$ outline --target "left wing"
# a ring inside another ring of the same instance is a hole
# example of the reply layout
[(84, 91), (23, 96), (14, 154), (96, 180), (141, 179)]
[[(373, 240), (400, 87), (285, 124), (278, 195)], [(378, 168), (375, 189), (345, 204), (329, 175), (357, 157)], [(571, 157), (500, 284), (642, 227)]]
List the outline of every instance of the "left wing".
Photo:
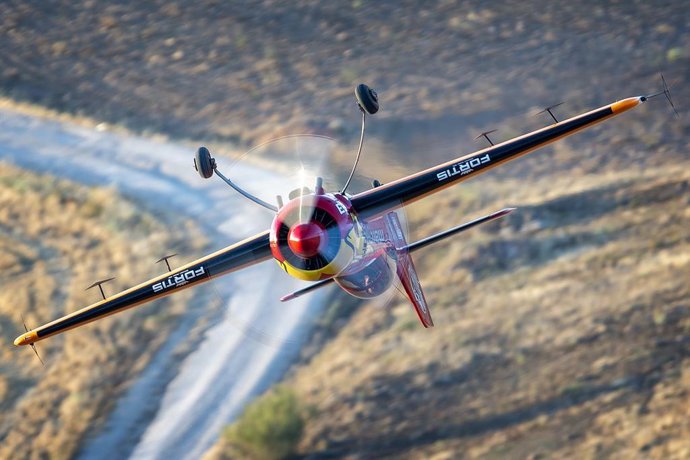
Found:
[(267, 231), (209, 255), (108, 298), (20, 335), (14, 342), (15, 346), (29, 345), (46, 338), (110, 315), (168, 295), (228, 273), (268, 260), (272, 257), (269, 244), (269, 232)]

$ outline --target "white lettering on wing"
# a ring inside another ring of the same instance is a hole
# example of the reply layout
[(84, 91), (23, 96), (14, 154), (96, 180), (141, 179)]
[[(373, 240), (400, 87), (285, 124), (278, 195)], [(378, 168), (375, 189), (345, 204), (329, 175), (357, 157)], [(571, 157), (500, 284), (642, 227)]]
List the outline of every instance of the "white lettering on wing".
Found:
[(172, 288), (176, 288), (187, 284), (191, 281), (202, 276), (206, 273), (204, 267), (202, 266), (196, 269), (189, 269), (168, 277), (167, 279), (152, 285), (152, 290), (157, 293)]

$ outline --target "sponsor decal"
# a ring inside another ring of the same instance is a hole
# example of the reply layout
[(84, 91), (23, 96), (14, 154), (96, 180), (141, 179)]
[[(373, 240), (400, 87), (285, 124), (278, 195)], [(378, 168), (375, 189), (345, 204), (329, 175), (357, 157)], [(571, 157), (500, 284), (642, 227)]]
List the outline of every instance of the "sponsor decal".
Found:
[(343, 215), (347, 214), (347, 210), (344, 205), (339, 202), (340, 201), (335, 201), (335, 205), (341, 215)]
[(422, 293), (421, 287), (417, 276), (415, 272), (411, 270), (410, 274), (410, 278), (412, 287), (413, 294), (418, 304), (420, 309), (425, 315), (428, 314), (428, 311), (426, 303)]
[(189, 269), (174, 275), (169, 276), (166, 280), (153, 284), (152, 290), (157, 293), (172, 288), (176, 288), (184, 285), (195, 279), (204, 275), (205, 271), (203, 266), (196, 269)]
[(438, 182), (446, 180), (458, 174), (464, 175), (470, 172), (480, 165), (488, 163), (491, 159), (488, 153), (480, 157), (476, 157), (454, 164), (450, 168), (437, 173)]
[(365, 231), (366, 239), (371, 242), (380, 243), (387, 241), (385, 233), (382, 229), (371, 229), (367, 228)]

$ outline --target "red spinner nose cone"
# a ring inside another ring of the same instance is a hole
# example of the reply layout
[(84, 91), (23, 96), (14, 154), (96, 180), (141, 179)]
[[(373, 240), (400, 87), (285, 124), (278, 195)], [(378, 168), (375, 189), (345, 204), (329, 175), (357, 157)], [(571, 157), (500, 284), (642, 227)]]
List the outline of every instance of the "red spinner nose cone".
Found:
[(316, 255), (326, 242), (327, 235), (324, 229), (316, 223), (309, 222), (295, 225), (290, 230), (288, 237), (288, 245), (292, 252), (297, 255), (306, 258), (312, 257)]

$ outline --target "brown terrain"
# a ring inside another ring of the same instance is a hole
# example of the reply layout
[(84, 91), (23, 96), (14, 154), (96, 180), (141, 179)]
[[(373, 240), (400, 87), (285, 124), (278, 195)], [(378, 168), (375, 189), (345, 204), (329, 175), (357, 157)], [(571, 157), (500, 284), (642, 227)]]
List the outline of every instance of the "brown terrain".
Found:
[(0, 332), (4, 344), (0, 357), (0, 458), (71, 458), (85, 432), (102, 422), (118, 395), (148, 362), (166, 334), (170, 332), (189, 302), (190, 294), (159, 302), (146, 311), (124, 313), (112, 319), (89, 325), (76, 334), (68, 334), (40, 343), (38, 348), (47, 366), (43, 368), (30, 349), (13, 349), (12, 340), (22, 331), (21, 314), (30, 326), (44, 323), (99, 299), (98, 291), (83, 289), (95, 280), (116, 272), (118, 278), (104, 287), (106, 291), (121, 290), (145, 279), (160, 268), (151, 263), (172, 246), (188, 251), (192, 248), (171, 234), (182, 233), (185, 223), (181, 221), (164, 222), (107, 188), (87, 188), (45, 176), (35, 175), (0, 163)]
[[(354, 84), (363, 80), (379, 90), (383, 109), (369, 124), (370, 141), (359, 173), (386, 181), (476, 148), (472, 138), (484, 129), (499, 128), (498, 141), (541, 126), (548, 120), (530, 116), (547, 104), (568, 101), (556, 110), (562, 118), (625, 97), (657, 91), (659, 70), (673, 82), (681, 117), (676, 119), (660, 100), (409, 208), (413, 236), (419, 237), (509, 204), (520, 208), (508, 218), (426, 250), (415, 258), (437, 327), (423, 331), (405, 300), (400, 295), (386, 306), (371, 302), (355, 307), (339, 299), (343, 312), (326, 327), (285, 381), (310, 409), (299, 454), (314, 458), (690, 458), (690, 149), (688, 118), (690, 69), (690, 10), (684, 1), (568, 2), (507, 1), (503, 2), (353, 2), (81, 1), (50, 1), (0, 3), (0, 91), (6, 97), (132, 129), (224, 147), (230, 143), (244, 147), (278, 135), (304, 131), (334, 136), (346, 147), (356, 142), (358, 117), (351, 94)], [(17, 404), (17, 393), (3, 401), (3, 446), (30, 438), (30, 426), (15, 423), (38, 405), (68, 414), (73, 400), (37, 386)], [(40, 437), (74, 446), (84, 429), (63, 433), (69, 423), (45, 422)], [(33, 360), (7, 352), (4, 366), (32, 386), (26, 367)], [(128, 332), (113, 329), (112, 343), (125, 343)], [(50, 353), (86, 337), (66, 336)], [(92, 417), (103, 417), (107, 406), (86, 407)], [(84, 237), (60, 229), (56, 241)], [(69, 384), (54, 374), (55, 389)], [(52, 270), (35, 261), (30, 270)], [(92, 245), (106, 251), (102, 238)], [(17, 329), (7, 316), (2, 325)], [(32, 291), (12, 288), (16, 296)], [(135, 238), (123, 229), (120, 238)], [(60, 295), (47, 290), (45, 299)]]

